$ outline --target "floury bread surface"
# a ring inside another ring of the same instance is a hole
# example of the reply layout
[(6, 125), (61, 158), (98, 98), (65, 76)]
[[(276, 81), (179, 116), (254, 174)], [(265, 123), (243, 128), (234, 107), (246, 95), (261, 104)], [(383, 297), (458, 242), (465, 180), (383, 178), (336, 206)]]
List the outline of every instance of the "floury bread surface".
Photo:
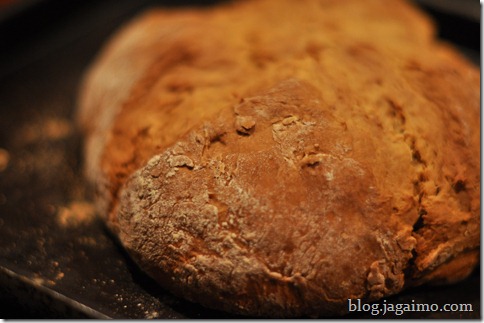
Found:
[(349, 297), (373, 301), (423, 283), (451, 283), (467, 277), (479, 260), (480, 148), (479, 71), (446, 45), (436, 42), (431, 22), (404, 1), (374, 0), (246, 0), (201, 9), (153, 10), (137, 18), (112, 39), (87, 74), (80, 96), (79, 120), (86, 137), (85, 151), (87, 176), (96, 186), (98, 211), (137, 264), (165, 288), (186, 299), (228, 312), (270, 317), (324, 316), (345, 313)]

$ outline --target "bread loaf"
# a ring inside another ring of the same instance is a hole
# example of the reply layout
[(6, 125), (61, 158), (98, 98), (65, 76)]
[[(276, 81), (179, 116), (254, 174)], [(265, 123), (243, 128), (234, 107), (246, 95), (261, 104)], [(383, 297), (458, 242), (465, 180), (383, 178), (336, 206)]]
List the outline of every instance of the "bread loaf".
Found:
[(345, 314), (349, 298), (370, 302), (424, 283), (453, 283), (466, 277), (478, 263), (480, 231), (480, 106), (479, 71), (449, 46), (436, 40), (433, 23), (410, 4), (399, 0), (243, 0), (197, 9), (153, 9), (134, 20), (111, 40), (86, 75), (80, 94), (78, 120), (85, 134), (86, 174), (97, 190), (97, 210), (125, 248), (142, 269), (172, 293), (205, 306), (234, 313), (270, 317), (323, 316)]

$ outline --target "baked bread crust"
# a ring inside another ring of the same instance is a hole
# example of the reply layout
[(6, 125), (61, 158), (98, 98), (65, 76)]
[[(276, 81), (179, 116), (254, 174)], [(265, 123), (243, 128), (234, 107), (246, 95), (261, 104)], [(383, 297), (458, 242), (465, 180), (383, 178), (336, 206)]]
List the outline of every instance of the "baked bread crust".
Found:
[(79, 121), (86, 134), (86, 173), (98, 190), (97, 209), (136, 262), (162, 285), (176, 294), (209, 307), (242, 314), (276, 317), (314, 316), (344, 314), (349, 297), (372, 301), (422, 283), (449, 283), (465, 278), (478, 262), (480, 227), (480, 144), (479, 71), (444, 44), (435, 42), (432, 24), (416, 10), (401, 0), (336, 1), (247, 0), (206, 9), (154, 10), (137, 19), (114, 38), (87, 75), (80, 97)]

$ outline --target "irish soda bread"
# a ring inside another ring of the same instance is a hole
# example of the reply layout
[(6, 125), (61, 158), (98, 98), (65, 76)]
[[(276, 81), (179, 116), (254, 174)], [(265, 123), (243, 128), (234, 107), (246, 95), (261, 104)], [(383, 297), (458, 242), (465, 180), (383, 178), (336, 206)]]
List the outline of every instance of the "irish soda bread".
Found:
[(86, 136), (85, 150), (87, 175), (97, 188), (97, 210), (138, 265), (164, 287), (180, 297), (228, 312), (271, 317), (318, 316), (345, 314), (349, 298), (373, 301), (423, 283), (451, 283), (466, 277), (478, 262), (480, 227), (480, 142), (479, 71), (444, 44), (437, 42), (431, 22), (413, 7), (401, 0), (242, 0), (205, 8), (152, 10), (133, 21), (112, 39), (89, 71), (80, 94), (79, 122)]

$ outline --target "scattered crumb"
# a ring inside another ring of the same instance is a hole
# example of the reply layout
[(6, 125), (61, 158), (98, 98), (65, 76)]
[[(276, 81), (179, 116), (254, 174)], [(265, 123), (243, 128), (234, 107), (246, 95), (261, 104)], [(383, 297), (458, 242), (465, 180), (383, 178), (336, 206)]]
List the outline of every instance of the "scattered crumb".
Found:
[(78, 242), (81, 244), (89, 246), (95, 246), (97, 244), (96, 239), (92, 238), (94, 237), (83, 236), (78, 238)]
[(17, 140), (19, 144), (29, 144), (43, 140), (59, 140), (64, 138), (70, 135), (73, 131), (73, 125), (68, 119), (53, 117), (50, 118), (42, 119), (34, 123), (28, 124), (20, 129), (17, 135)]
[(53, 280), (47, 279), (47, 280), (41, 277), (37, 274), (33, 274), (35, 275), (32, 279), (33, 284), (37, 285), (38, 286), (44, 286), (48, 285), (52, 286), (56, 284)]
[(72, 125), (67, 119), (53, 118), (46, 120), (46, 121), (43, 127), (44, 133), (47, 137), (49, 139), (55, 140), (64, 138), (68, 136), (72, 131)]
[(78, 225), (88, 223), (94, 219), (95, 215), (95, 209), (93, 204), (85, 201), (72, 201), (68, 206), (64, 207), (59, 207), (57, 215), (57, 220), (58, 224), (64, 227), (74, 227)]
[(2, 148), (0, 148), (0, 172), (4, 171), (8, 166), (10, 159), (10, 155), (8, 151)]
[(148, 319), (154, 319), (159, 318), (160, 314), (158, 312), (154, 311), (148, 312), (150, 311), (145, 311), (145, 318)]
[(43, 285), (45, 282), (46, 281), (42, 278), (38, 277), (34, 277), (32, 280), (35, 285)]

